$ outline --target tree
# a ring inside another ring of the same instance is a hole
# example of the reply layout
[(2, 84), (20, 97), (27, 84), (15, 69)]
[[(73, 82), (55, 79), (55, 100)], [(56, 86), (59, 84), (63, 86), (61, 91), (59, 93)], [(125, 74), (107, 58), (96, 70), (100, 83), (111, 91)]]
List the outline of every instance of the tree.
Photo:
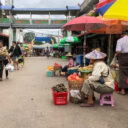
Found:
[(35, 37), (35, 33), (31, 32), (27, 32), (29, 33), (25, 33), (24, 38), (24, 40), (26, 43), (30, 43)]

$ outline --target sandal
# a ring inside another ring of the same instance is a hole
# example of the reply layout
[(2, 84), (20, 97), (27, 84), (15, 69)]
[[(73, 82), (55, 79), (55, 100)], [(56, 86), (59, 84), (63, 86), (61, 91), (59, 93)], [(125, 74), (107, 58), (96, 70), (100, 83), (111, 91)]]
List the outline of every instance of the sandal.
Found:
[(94, 107), (94, 104), (86, 103), (84, 103), (79, 106), (81, 107)]

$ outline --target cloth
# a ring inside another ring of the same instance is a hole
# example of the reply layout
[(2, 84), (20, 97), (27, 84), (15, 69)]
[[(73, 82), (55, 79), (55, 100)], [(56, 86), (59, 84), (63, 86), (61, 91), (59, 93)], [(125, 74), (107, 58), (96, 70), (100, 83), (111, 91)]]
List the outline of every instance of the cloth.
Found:
[(68, 70), (68, 66), (64, 66), (62, 69), (62, 72), (67, 72)]
[(101, 84), (98, 82), (93, 82), (88, 79), (86, 80), (85, 81), (81, 91), (86, 95), (90, 96), (94, 96), (94, 91), (101, 94), (106, 94), (111, 93), (115, 90), (114, 89), (105, 85)]
[(123, 88), (124, 89), (128, 88), (128, 85), (126, 81), (127, 81), (128, 77), (128, 53), (123, 53), (121, 54), (120, 54), (118, 58), (119, 58), (119, 88)]
[(69, 68), (74, 67), (74, 62), (72, 58), (71, 58), (68, 63), (68, 66)]
[(116, 52), (127, 53), (128, 53), (128, 36), (124, 36), (124, 37), (120, 39), (117, 41)]
[(100, 61), (96, 62), (95, 62), (92, 74), (89, 78), (89, 80), (93, 82), (97, 82), (102, 74), (103, 77), (105, 82), (105, 85), (114, 89), (114, 80), (111, 73), (110, 74), (110, 69), (104, 62)]

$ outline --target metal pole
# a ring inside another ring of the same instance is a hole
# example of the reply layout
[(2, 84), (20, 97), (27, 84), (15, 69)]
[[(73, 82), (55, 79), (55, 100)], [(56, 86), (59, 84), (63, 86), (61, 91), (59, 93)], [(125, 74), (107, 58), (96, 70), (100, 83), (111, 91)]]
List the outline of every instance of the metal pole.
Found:
[(30, 11), (30, 24), (32, 24), (32, 13)]
[(111, 51), (111, 43), (112, 35), (110, 33), (109, 37), (108, 46), (108, 58), (107, 63), (110, 64)]

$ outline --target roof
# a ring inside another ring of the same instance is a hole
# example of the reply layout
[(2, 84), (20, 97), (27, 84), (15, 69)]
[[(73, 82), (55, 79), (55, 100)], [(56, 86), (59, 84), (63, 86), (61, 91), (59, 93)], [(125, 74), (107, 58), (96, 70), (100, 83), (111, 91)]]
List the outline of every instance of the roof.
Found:
[(0, 10), (5, 10), (7, 14), (9, 14), (9, 10), (10, 12), (11, 10), (14, 15), (19, 14), (31, 14), (29, 13), (36, 14), (43, 14), (41, 15), (49, 14), (49, 11), (51, 14), (58, 15), (68, 15), (69, 10), (71, 12), (69, 13), (73, 16), (77, 15), (76, 14), (80, 9), (80, 7), (78, 6), (67, 6), (64, 8), (13, 8), (13, 6), (0, 6)]

